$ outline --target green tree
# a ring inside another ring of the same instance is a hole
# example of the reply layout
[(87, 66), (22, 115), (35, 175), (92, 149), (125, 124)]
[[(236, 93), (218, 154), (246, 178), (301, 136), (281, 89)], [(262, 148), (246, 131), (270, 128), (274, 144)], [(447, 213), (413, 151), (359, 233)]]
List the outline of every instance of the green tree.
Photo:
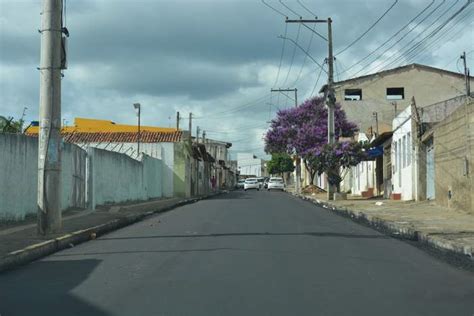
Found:
[(269, 173), (272, 174), (280, 174), (280, 175), (285, 172), (290, 172), (294, 171), (294, 167), (292, 158), (286, 153), (272, 153), (272, 157), (270, 161), (267, 162), (267, 168)]
[(21, 120), (15, 121), (12, 117), (8, 118), (8, 119), (2, 116), (0, 116), (0, 133), (4, 132), (5, 133), (21, 133), (22, 131), (23, 121)]

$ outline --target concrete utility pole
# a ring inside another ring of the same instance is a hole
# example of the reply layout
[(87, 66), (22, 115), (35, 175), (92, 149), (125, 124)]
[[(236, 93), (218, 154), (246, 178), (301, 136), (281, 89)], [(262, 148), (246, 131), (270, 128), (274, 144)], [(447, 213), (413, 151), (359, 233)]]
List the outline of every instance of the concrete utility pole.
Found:
[(376, 136), (380, 135), (379, 134), (379, 130), (378, 117), (378, 112), (373, 112), (373, 115), (375, 119), (376, 131)]
[(137, 155), (141, 154), (140, 153), (140, 142), (141, 138), (140, 136), (141, 128), (141, 104), (139, 103), (135, 103), (133, 104), (134, 108), (138, 110), (137, 117), (138, 115), (138, 126), (137, 143)]
[(189, 132), (189, 142), (191, 145), (192, 139), (192, 113), (189, 113), (189, 128), (188, 126)]
[(37, 202), (38, 206), (37, 227), (38, 233), (42, 235), (58, 232), (62, 229), (61, 200), (61, 137), (60, 133), (61, 125), (61, 90), (62, 28), (61, 14), (62, 10), (62, 0), (43, 0), (42, 6), (41, 37), (40, 76), (40, 101), (39, 118), (40, 122), (39, 135), (38, 166), (38, 183)]
[[(296, 177), (295, 190), (297, 194), (301, 194), (301, 162), (300, 158), (296, 155), (295, 163), (296, 163), (295, 169), (296, 173)], [(279, 93), (286, 92), (294, 92), (295, 98), (294, 96), (295, 106), (296, 107), (298, 106), (297, 95), (297, 88), (289, 89), (290, 88), (286, 89), (271, 89), (271, 92), (281, 92)]]
[(466, 95), (469, 96), (470, 96), (470, 72), (468, 67), (467, 69), (467, 63), (466, 52), (463, 52), (463, 53), (460, 58), (463, 59), (464, 69), (465, 80), (466, 90)]
[[(334, 112), (336, 99), (334, 89), (334, 60), (333, 51), (332, 28), (332, 19), (327, 17), (327, 20), (316, 19), (312, 20), (305, 20), (300, 18), (299, 20), (294, 20), (286, 19), (286, 23), (327, 23), (328, 27), (328, 39), (327, 37), (328, 45), (328, 71), (327, 94), (327, 99), (326, 103), (328, 107), (328, 144), (335, 144), (335, 132)], [(331, 185), (328, 180), (328, 199), (332, 200), (336, 189), (336, 185)], [(336, 169), (334, 172), (338, 172)], [(322, 38), (326, 40), (323, 36)]]
[(180, 113), (181, 112), (177, 111), (176, 124), (176, 130), (179, 131), (180, 117)]
[(199, 143), (199, 140), (200, 128), (198, 125), (196, 128), (196, 143)]

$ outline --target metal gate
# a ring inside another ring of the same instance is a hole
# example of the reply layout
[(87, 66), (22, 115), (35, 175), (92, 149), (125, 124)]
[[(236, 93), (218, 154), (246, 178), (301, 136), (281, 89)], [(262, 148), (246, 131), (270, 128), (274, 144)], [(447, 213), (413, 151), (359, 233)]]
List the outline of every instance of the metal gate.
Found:
[(427, 150), (426, 151), (426, 198), (432, 201), (435, 197), (435, 174), (434, 155), (434, 151), (433, 140), (432, 138), (427, 142), (426, 146)]

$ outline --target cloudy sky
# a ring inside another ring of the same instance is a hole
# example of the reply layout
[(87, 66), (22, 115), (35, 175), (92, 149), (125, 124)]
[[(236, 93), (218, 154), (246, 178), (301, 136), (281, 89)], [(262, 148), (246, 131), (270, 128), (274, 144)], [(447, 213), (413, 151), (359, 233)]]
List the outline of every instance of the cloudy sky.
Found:
[[(107, 119), (122, 123), (136, 123), (132, 103), (142, 103), (142, 120), (145, 125), (175, 126), (176, 111), (186, 118), (180, 123), (187, 128), (189, 111), (196, 115), (192, 126), (207, 130), (207, 137), (234, 142), (233, 151), (251, 151), (263, 157), (262, 136), (277, 109), (292, 106), (295, 102), (282, 94), (270, 93), (271, 88), (297, 88), (300, 102), (317, 92), (326, 79), (324, 71), (316, 86), (320, 68), (290, 41), (277, 38), (281, 34), (294, 40), (321, 64), (327, 54), (327, 43), (307, 27), (284, 23), (284, 16), (311, 18), (316, 15), (320, 18), (332, 17), (336, 59), (336, 81), (414, 62), (457, 71), (462, 70), (458, 58), (462, 51), (468, 52), (468, 63), (474, 62), (473, 4), (452, 19), (449, 18), (465, 4), (468, 0), (342, 0), (338, 1), (308, 0), (266, 0), (276, 11), (255, 0), (67, 0), (65, 22), (70, 33), (68, 53), (68, 69), (64, 72), (62, 108), (64, 119), (71, 123), (75, 117)], [(38, 116), (40, 37), (39, 33), (41, 0), (0, 0), (0, 115), (19, 118), (27, 105), (26, 120), (37, 120)], [(327, 33), (326, 25), (307, 25), (325, 37)], [(390, 7), (389, 11), (368, 33), (358, 40)], [(372, 54), (357, 66), (351, 66), (368, 55)], [(435, 31), (446, 22), (445, 27)]]

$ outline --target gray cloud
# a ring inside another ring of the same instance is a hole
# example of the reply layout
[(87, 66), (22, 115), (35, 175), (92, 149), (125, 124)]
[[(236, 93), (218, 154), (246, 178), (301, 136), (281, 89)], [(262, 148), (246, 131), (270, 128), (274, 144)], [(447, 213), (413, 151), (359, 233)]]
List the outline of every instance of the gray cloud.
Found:
[[(278, 107), (292, 106), (292, 101), (281, 96), (265, 97), (274, 83), (280, 59), (282, 41), (276, 37), (287, 30), (288, 37), (297, 38), (298, 24), (285, 24), (283, 18), (256, 0), (192, 0), (165, 1), (87, 0), (75, 1), (67, 0), (67, 26), (71, 34), (69, 41), (69, 67), (63, 80), (63, 114), (70, 122), (74, 116), (96, 117), (131, 123), (135, 120), (131, 106), (132, 102), (141, 101), (146, 111), (145, 123), (167, 125), (172, 123), (176, 111), (180, 110), (184, 116), (189, 110), (202, 118), (195, 121), (213, 137), (237, 140), (234, 147), (240, 149), (262, 147), (261, 136), (266, 121), (273, 116)], [(29, 105), (28, 117), (34, 120), (37, 116), (39, 74), (36, 69), (39, 62), (40, 37), (37, 31), (40, 25), (40, 1), (0, 0), (0, 114), (19, 116), (24, 105)], [(336, 52), (356, 38), (391, 5), (393, 1), (341, 0), (337, 1), (303, 1), (321, 18), (332, 16), (335, 47)], [(430, 0), (400, 0), (391, 12), (364, 38), (337, 58), (336, 79), (342, 79), (338, 73), (372, 51), (432, 1)], [(412, 60), (456, 71), (456, 64), (451, 61), (463, 50), (472, 50), (472, 10), (466, 18), (452, 28), (438, 44), (424, 47), (425, 52)], [(301, 69), (304, 76), (297, 82), (301, 102), (311, 94), (318, 71), (313, 63), (307, 59), (303, 69), (304, 54), (298, 49), (292, 64), (293, 46), (287, 42), (279, 79), (276, 86), (287, 87), (293, 83)], [(327, 54), (326, 43), (314, 35), (310, 53), (316, 60), (322, 61)], [(301, 26), (299, 41), (306, 48), (312, 33)], [(294, 0), (287, 0), (286, 4), (305, 17), (310, 17)], [(420, 31), (437, 18), (441, 21), (438, 12), (417, 29)], [(225, 112), (253, 100), (259, 101), (238, 111)], [(275, 0), (266, 0), (272, 5), (296, 18)], [(384, 57), (403, 47), (403, 42), (396, 45)], [(315, 26), (319, 32), (326, 35), (326, 25)], [(439, 10), (447, 8), (451, 1), (447, 1)], [(454, 8), (458, 8), (466, 1), (460, 0)], [(419, 34), (414, 31), (407, 40)], [(213, 116), (214, 111), (225, 113)], [(463, 28), (469, 32), (458, 32)]]

